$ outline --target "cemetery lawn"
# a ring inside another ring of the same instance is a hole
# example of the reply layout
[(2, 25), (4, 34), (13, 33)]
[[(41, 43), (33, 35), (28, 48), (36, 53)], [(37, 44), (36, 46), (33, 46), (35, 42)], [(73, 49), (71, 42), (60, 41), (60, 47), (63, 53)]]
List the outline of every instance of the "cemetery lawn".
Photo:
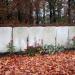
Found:
[(75, 51), (67, 51), (63, 52), (57, 53), (53, 55), (40, 55), (38, 54), (32, 57), (31, 56), (21, 55), (12, 55), (0, 57), (0, 75), (75, 75)]

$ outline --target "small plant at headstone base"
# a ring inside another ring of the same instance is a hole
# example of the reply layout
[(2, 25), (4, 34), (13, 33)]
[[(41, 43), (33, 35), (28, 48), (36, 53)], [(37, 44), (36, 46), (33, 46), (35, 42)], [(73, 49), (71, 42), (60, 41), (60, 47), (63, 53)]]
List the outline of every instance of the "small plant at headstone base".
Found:
[(26, 49), (25, 53), (29, 56), (35, 56), (36, 50), (33, 46), (29, 46), (31, 47), (28, 47), (28, 49)]
[(41, 54), (42, 52), (43, 47), (41, 46), (35, 46), (37, 47), (29, 46), (31, 47), (27, 47), (29, 48), (25, 50), (25, 54), (29, 55), (30, 56), (35, 56), (37, 54)]
[(63, 46), (59, 44), (55, 47), (55, 52), (61, 52), (65, 50), (64, 46)]
[(37, 53), (38, 54), (43, 54), (41, 55), (47, 54), (45, 52), (45, 48), (44, 50), (43, 46), (38, 46), (36, 47)]
[(36, 52), (36, 53), (40, 53), (40, 55), (43, 50), (43, 47), (41, 46), (37, 46), (36, 48), (35, 46)]
[(7, 46), (7, 51), (11, 54), (13, 54), (15, 51), (15, 46), (13, 46), (13, 42), (12, 44), (11, 40)]
[(44, 48), (44, 52), (47, 54), (53, 54), (55, 49), (54, 50), (54, 45), (45, 45)]
[(75, 48), (75, 35), (72, 39), (73, 44), (73, 48)]
[(60, 45), (56, 46), (52, 45), (45, 45), (43, 49), (44, 53), (49, 54), (54, 54), (58, 52), (64, 51), (64, 46)]

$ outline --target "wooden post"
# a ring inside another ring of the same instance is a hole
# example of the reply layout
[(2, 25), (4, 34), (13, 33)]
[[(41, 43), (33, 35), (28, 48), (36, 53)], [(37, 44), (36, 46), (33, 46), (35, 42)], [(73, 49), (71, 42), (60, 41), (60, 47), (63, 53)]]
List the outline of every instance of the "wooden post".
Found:
[(13, 47), (13, 28), (12, 26), (11, 38), (11, 44)]
[(57, 45), (57, 27), (56, 29), (55, 40), (55, 48)]
[(37, 45), (36, 42), (37, 44), (36, 38), (35, 36), (34, 41), (35, 48)]
[(68, 29), (68, 33), (67, 42), (67, 46), (69, 49), (70, 41), (69, 36), (70, 32), (69, 31), (69, 27)]
[(41, 44), (43, 48), (43, 39), (41, 39)]
[(29, 46), (29, 34), (27, 37), (27, 50)]

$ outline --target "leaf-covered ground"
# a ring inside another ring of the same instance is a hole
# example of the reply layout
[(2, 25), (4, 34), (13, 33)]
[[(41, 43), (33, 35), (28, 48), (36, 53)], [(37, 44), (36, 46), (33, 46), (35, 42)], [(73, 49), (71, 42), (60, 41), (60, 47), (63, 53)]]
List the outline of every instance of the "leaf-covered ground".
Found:
[(72, 52), (64, 52), (58, 53), (54, 55), (37, 55), (33, 57), (22, 55), (24, 56), (20, 55), (16, 55), (10, 56), (0, 57), (0, 75), (75, 75), (75, 51), (70, 51)]

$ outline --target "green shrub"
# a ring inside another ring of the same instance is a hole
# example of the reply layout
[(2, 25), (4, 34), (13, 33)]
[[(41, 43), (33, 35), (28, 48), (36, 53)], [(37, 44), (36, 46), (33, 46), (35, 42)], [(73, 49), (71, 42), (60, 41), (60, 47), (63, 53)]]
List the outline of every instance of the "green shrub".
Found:
[(53, 54), (54, 50), (55, 50), (53, 45), (45, 45), (44, 48), (44, 52), (48, 54)]
[(32, 46), (28, 48), (25, 52), (27, 55), (31, 56), (35, 56), (35, 54), (42, 54), (43, 52), (44, 51), (42, 46), (40, 46), (34, 47)]
[(64, 50), (64, 46), (60, 45), (56, 46), (52, 45), (45, 45), (43, 50), (45, 54), (46, 53), (49, 54), (53, 54), (57, 52), (60, 52)]
[(13, 46), (12, 42), (8, 42), (10, 43), (7, 45), (7, 51), (12, 54), (13, 53), (15, 52), (15, 46)]
[(73, 44), (73, 48), (75, 48), (75, 35), (72, 39)]
[(31, 56), (35, 56), (36, 52), (37, 54), (37, 49), (36, 48), (31, 46), (32, 47), (29, 47), (25, 52), (27, 55)]
[(59, 52), (64, 51), (64, 47), (65, 46), (59, 45), (55, 47), (55, 52)]

